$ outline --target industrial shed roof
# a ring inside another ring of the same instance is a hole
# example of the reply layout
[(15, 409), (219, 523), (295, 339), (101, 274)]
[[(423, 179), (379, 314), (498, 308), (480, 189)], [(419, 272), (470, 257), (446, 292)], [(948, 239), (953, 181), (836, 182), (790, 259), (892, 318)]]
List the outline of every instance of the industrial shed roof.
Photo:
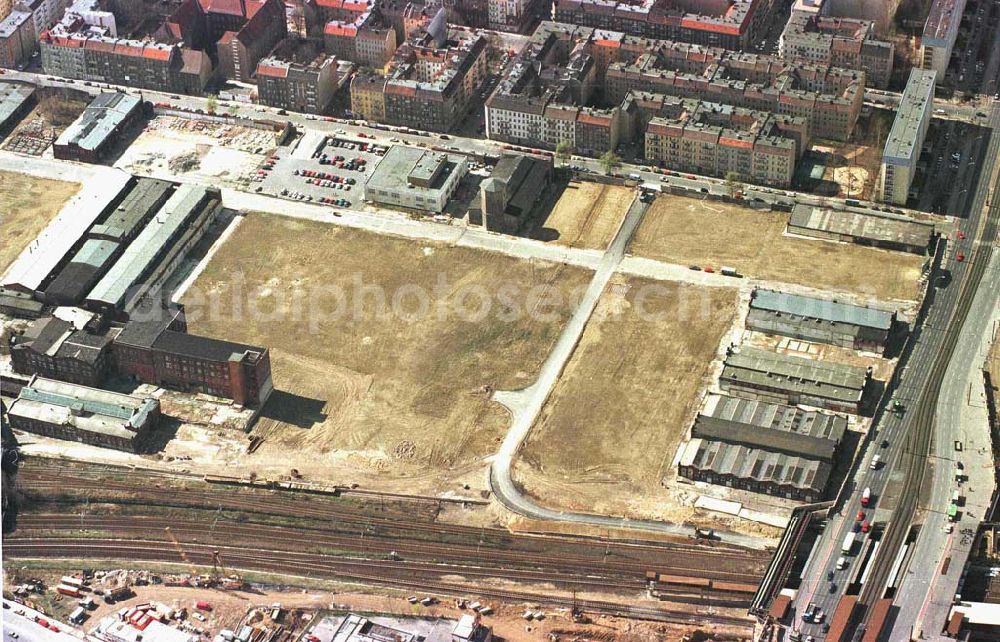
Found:
[(3, 129), (7, 122), (21, 107), (25, 102), (30, 99), (35, 90), (34, 86), (26, 84), (10, 82), (0, 82), (0, 129)]
[(894, 314), (886, 311), (839, 302), (835, 300), (820, 299), (759, 288), (753, 291), (750, 305), (752, 309), (765, 310), (833, 323), (840, 323), (884, 330), (891, 328)]
[(170, 182), (152, 178), (138, 178), (121, 202), (98, 223), (91, 228), (89, 235), (96, 238), (103, 238), (119, 241), (126, 237), (133, 237), (137, 232), (136, 228), (149, 218), (167, 199), (174, 184)]
[(115, 169), (108, 169), (91, 181), (86, 181), (78, 193), (67, 202), (60, 212), (27, 248), (19, 256), (3, 278), (3, 285), (29, 291), (37, 290), (46, 278), (76, 244), (109, 203), (121, 192), (131, 178), (128, 173)]
[(826, 488), (832, 468), (829, 463), (717, 441), (694, 438), (685, 447), (680, 460), (680, 466), (689, 466), (721, 476), (729, 476), (820, 492)]
[(866, 369), (846, 365), (816, 361), (801, 357), (795, 357), (753, 348), (743, 348), (727, 357), (720, 380), (740, 384), (785, 390), (846, 402), (859, 402), (867, 380)]
[(928, 247), (935, 229), (932, 224), (899, 216), (892, 216), (884, 213), (871, 211), (866, 212), (837, 210), (805, 204), (796, 204), (793, 208), (789, 221), (789, 227), (821, 231), (855, 238), (887, 243), (895, 243), (915, 247)]
[(9, 411), (12, 415), (27, 417), (55, 424), (66, 424), (82, 430), (125, 438), (132, 438), (136, 429), (145, 425), (159, 405), (155, 399), (142, 398), (36, 376), (21, 391), (18, 398), (11, 405)]
[(700, 415), (696, 418), (692, 431), (692, 437), (718, 441), (781, 453), (792, 456), (825, 461), (832, 461), (836, 448), (835, 442), (820, 438), (779, 430), (774, 430), (757, 426)]
[(114, 265), (87, 296), (87, 300), (117, 306), (124, 300), (129, 290), (138, 282), (157, 259), (160, 252), (165, 246), (200, 207), (207, 192), (206, 188), (189, 185), (181, 185), (156, 215), (130, 244)]
[(56, 146), (74, 145), (87, 150), (97, 150), (105, 143), (110, 135), (139, 107), (141, 99), (125, 93), (101, 93), (90, 103), (84, 111), (59, 137), (55, 142)]

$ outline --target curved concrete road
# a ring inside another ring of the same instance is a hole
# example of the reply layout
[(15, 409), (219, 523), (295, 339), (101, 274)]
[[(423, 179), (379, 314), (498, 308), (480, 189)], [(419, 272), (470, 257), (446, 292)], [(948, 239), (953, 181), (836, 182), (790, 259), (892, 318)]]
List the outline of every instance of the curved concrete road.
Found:
[[(559, 377), (573, 353), (605, 287), (623, 259), (626, 247), (647, 209), (647, 204), (635, 199), (614, 239), (603, 256), (588, 287), (577, 308), (542, 367), (538, 379), (529, 387), (516, 391), (496, 391), (492, 397), (511, 412), (513, 420), (499, 451), (492, 461), (489, 477), (490, 486), (497, 500), (512, 512), (538, 520), (570, 522), (601, 527), (662, 533), (687, 537), (692, 535), (691, 527), (668, 522), (622, 518), (592, 514), (551, 510), (539, 505), (522, 493), (513, 482), (512, 469), (514, 458), (535, 422)], [(764, 548), (775, 544), (776, 540), (725, 532), (722, 538), (725, 543), (752, 548)]]

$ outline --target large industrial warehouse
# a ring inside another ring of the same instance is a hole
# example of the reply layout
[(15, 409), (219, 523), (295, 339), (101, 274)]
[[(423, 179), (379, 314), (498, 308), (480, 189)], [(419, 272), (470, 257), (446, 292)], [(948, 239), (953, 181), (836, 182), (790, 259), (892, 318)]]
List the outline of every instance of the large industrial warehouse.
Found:
[(892, 215), (871, 210), (863, 212), (851, 210), (833, 209), (802, 203), (794, 205), (788, 224), (788, 232), (809, 237), (847, 242), (918, 254), (927, 254), (935, 237), (935, 229), (933, 224), (897, 215)]
[(861, 410), (870, 375), (864, 368), (787, 355), (754, 348), (745, 347), (727, 357), (718, 383), (723, 391), (745, 398), (791, 405), (801, 404), (826, 409), (857, 414)]
[(833, 467), (838, 447), (847, 429), (847, 420), (843, 416), (771, 403), (721, 395), (709, 395), (691, 430), (691, 439), (683, 448), (677, 472), (686, 478), (804, 501), (815, 501), (821, 498)]
[(40, 377), (36, 375), (21, 391), (17, 399), (11, 403), (8, 413), (12, 428), (41, 435), (133, 452), (139, 451), (144, 441), (156, 427), (160, 414), (159, 402), (151, 398), (143, 398)]
[(896, 318), (896, 313), (839, 302), (835, 300), (826, 300), (763, 289), (755, 289), (751, 296), (750, 308), (746, 322), (747, 328), (755, 331), (883, 354)]

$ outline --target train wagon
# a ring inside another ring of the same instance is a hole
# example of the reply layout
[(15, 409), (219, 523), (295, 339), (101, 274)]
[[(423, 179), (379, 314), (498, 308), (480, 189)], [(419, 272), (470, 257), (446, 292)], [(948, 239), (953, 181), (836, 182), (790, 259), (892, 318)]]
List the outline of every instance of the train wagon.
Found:
[(658, 575), (658, 583), (668, 585), (708, 589), (712, 587), (712, 581), (709, 579), (685, 576), (679, 576), (664, 574)]

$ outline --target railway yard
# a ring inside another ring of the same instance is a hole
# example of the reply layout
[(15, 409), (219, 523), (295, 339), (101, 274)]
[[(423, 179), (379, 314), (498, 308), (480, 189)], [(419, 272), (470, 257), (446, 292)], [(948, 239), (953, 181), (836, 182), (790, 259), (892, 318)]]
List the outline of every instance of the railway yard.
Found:
[[(153, 563), (211, 565), (216, 550), (229, 568), (252, 575), (278, 574), (347, 584), (365, 583), (405, 590), (421, 590), (445, 597), (466, 596), (509, 603), (538, 603), (556, 607), (573, 607), (595, 615), (618, 615), (663, 622), (712, 624), (730, 627), (747, 626), (746, 609), (768, 555), (698, 540), (609, 542), (577, 537), (518, 535), (502, 529), (450, 525), (440, 521), (441, 501), (380, 496), (330, 497), (285, 490), (262, 490), (169, 475), (33, 459), (24, 463), (19, 478), (22, 506), (16, 534), (4, 539), (6, 557), (21, 560), (88, 560), (118, 559), (136, 563)], [(655, 600), (648, 595), (650, 571), (654, 574)]]

